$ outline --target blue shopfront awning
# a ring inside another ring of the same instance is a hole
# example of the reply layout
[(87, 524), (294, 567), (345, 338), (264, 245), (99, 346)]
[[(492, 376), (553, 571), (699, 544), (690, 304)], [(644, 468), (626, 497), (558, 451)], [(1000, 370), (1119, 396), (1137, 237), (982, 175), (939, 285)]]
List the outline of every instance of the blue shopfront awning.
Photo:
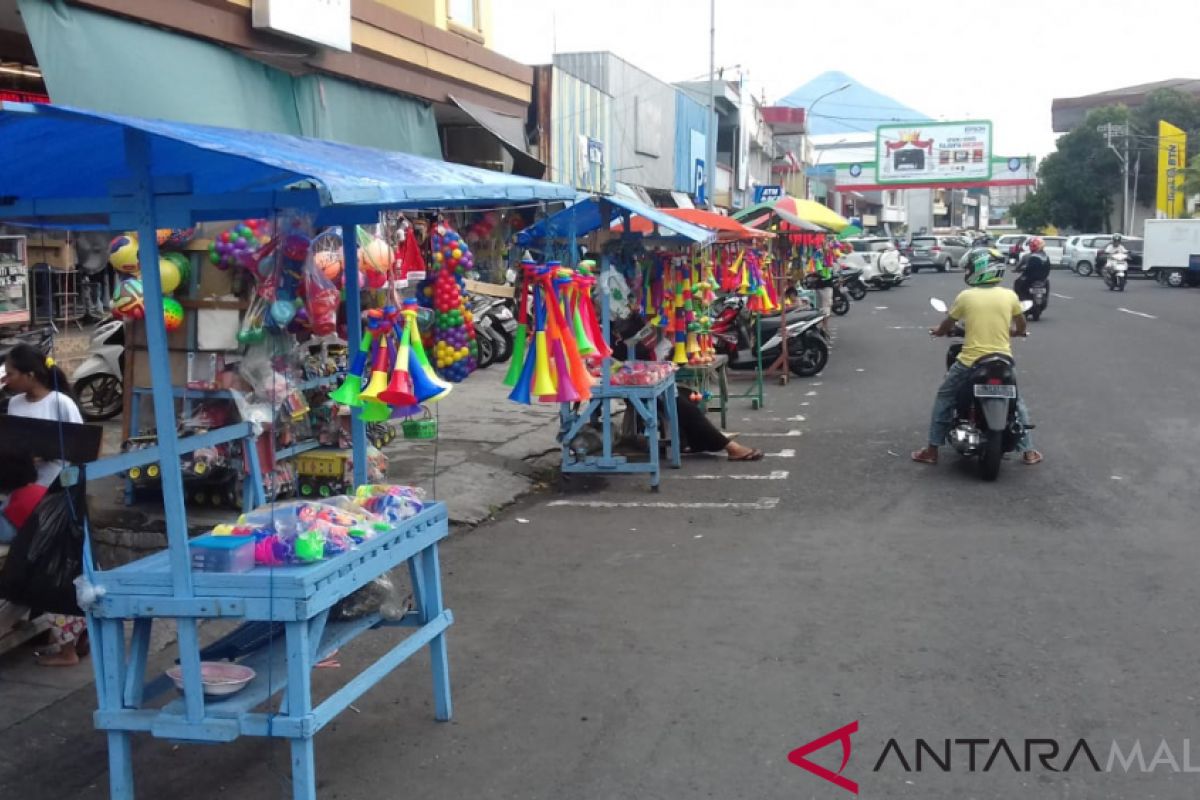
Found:
[[(714, 242), (717, 234), (706, 229), (681, 220), (653, 207), (644, 205), (625, 197), (610, 195), (599, 199), (580, 194), (577, 202), (560, 212), (536, 223), (518, 234), (518, 244), (526, 247), (546, 238), (555, 239), (569, 236), (573, 231), (575, 235), (583, 235), (607, 226), (620, 217), (620, 209), (642, 217), (673, 236), (696, 244), (705, 245)], [(606, 219), (602, 218), (601, 203), (607, 203), (610, 209)]]
[(407, 209), (573, 200), (577, 193), (570, 187), (417, 156), (294, 136), (120, 116), (56, 106), (3, 103), (0, 112), (0, 217), (38, 218), (49, 224), (67, 216), (67, 197), (82, 211), (94, 213), (105, 207), (83, 200), (111, 197), (119, 183), (132, 177), (125, 145), (130, 134), (144, 133), (149, 144), (149, 170), (154, 179), (165, 181), (154, 190), (157, 195), (220, 196), (267, 193), (299, 189), (315, 190), (321, 207), (342, 206)]

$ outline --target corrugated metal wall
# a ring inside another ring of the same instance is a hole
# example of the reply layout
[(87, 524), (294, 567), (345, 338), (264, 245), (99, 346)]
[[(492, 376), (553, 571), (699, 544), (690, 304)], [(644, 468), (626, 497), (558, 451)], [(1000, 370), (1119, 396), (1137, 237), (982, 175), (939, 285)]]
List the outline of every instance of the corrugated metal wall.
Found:
[(542, 128), (548, 129), (551, 150), (547, 162), (550, 172), (546, 179), (588, 191), (607, 194), (612, 191), (614, 150), (613, 123), (613, 98), (597, 87), (556, 67), (551, 70), (552, 89), (549, 118), (541, 121)]
[(695, 160), (707, 158), (707, 133), (709, 125), (709, 116), (707, 107), (699, 103), (682, 90), (676, 90), (675, 138), (674, 145), (674, 186), (675, 190), (692, 193), (695, 189)]
[(558, 54), (554, 55), (554, 65), (579, 79), (592, 84), (612, 97), (614, 144), (610, 151), (616, 179), (626, 183), (656, 189), (669, 190), (675, 187), (675, 157), (676, 123), (675, 116), (676, 92), (675, 88), (608, 52)]

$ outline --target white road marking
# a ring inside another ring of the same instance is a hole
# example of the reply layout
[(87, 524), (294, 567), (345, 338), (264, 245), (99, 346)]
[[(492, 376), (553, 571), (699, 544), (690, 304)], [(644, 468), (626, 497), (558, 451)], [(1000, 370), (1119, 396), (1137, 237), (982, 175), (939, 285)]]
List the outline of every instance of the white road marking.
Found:
[(805, 394), (805, 396), (810, 397), (817, 396), (818, 392), (814, 390), (815, 391), (810, 391)]
[(861, 368), (856, 368), (856, 370), (855, 371), (859, 373), (864, 373), (865, 371), (865, 369)]
[(798, 437), (802, 435), (801, 431), (797, 429), (793, 429), (786, 432), (747, 432), (740, 435), (753, 438), (761, 437), (775, 438), (786, 437)]
[(1157, 319), (1156, 316), (1128, 309), (1123, 307), (1119, 307), (1118, 310), (1125, 313), (1149, 319)]
[(787, 417), (787, 421), (803, 422), (806, 421), (806, 417), (803, 415), (796, 415), (788, 418)]
[(1118, 475), (1111, 475), (1110, 478), (1117, 481), (1123, 480), (1123, 477)]
[(1074, 299), (1073, 297), (1060, 294), (1059, 293), (1051, 292), (1050, 294), (1055, 297), (1062, 299), (1069, 300)]
[(778, 452), (772, 453), (764, 453), (765, 457), (788, 458), (794, 458), (796, 454), (795, 449), (782, 449)]
[(786, 480), (790, 473), (785, 470), (774, 470), (767, 474), (724, 474), (690, 475), (666, 476), (669, 478), (683, 480), (722, 480), (726, 479), (739, 480)]
[(888, 310), (888, 306), (877, 306), (876, 305), (875, 310)]
[(775, 509), (781, 500), (775, 497), (765, 497), (753, 502), (681, 502), (659, 501), (611, 501), (589, 500), (561, 500), (551, 501), (547, 506), (558, 507), (611, 508), (695, 509), (723, 509), (768, 510)]
[(810, 406), (810, 403), (806, 401), (802, 402), (799, 404), (803, 407), (807, 407)]

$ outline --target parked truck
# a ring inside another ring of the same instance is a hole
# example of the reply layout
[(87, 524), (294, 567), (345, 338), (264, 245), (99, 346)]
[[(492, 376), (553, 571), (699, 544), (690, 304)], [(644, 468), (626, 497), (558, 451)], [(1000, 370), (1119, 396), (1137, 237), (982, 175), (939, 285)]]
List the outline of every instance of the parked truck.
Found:
[(1145, 236), (1142, 266), (1143, 273), (1162, 284), (1173, 287), (1200, 285), (1200, 219), (1158, 219), (1145, 221)]

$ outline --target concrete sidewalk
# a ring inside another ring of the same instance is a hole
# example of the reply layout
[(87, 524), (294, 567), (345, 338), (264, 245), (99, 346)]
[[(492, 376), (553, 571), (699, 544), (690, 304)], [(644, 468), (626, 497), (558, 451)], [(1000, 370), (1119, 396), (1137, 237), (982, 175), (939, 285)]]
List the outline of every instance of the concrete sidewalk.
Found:
[[(398, 436), (385, 450), (389, 458), (389, 479), (396, 483), (421, 486), (429, 498), (447, 500), (452, 522), (461, 527), (477, 525), (530, 491), (557, 466), (558, 405), (518, 405), (507, 400), (508, 389), (501, 384), (505, 369), (499, 365), (458, 384), (447, 398), (434, 406), (441, 431), (438, 440), (408, 441)], [(166, 546), (163, 508), (144, 503), (128, 508), (123, 503), (123, 483), (115, 478), (93, 482), (88, 488), (96, 556), (104, 567), (140, 558)], [(74, 668), (43, 669), (35, 664), (32, 646), (27, 645), (0, 657), (0, 739), (16, 725), (92, 683), (92, 668), (89, 660)], [(232, 511), (189, 509), (189, 523), (194, 531), (234, 518)], [(174, 642), (173, 624), (155, 625), (155, 652)], [(106, 424), (105, 454), (119, 451), (120, 422)]]

